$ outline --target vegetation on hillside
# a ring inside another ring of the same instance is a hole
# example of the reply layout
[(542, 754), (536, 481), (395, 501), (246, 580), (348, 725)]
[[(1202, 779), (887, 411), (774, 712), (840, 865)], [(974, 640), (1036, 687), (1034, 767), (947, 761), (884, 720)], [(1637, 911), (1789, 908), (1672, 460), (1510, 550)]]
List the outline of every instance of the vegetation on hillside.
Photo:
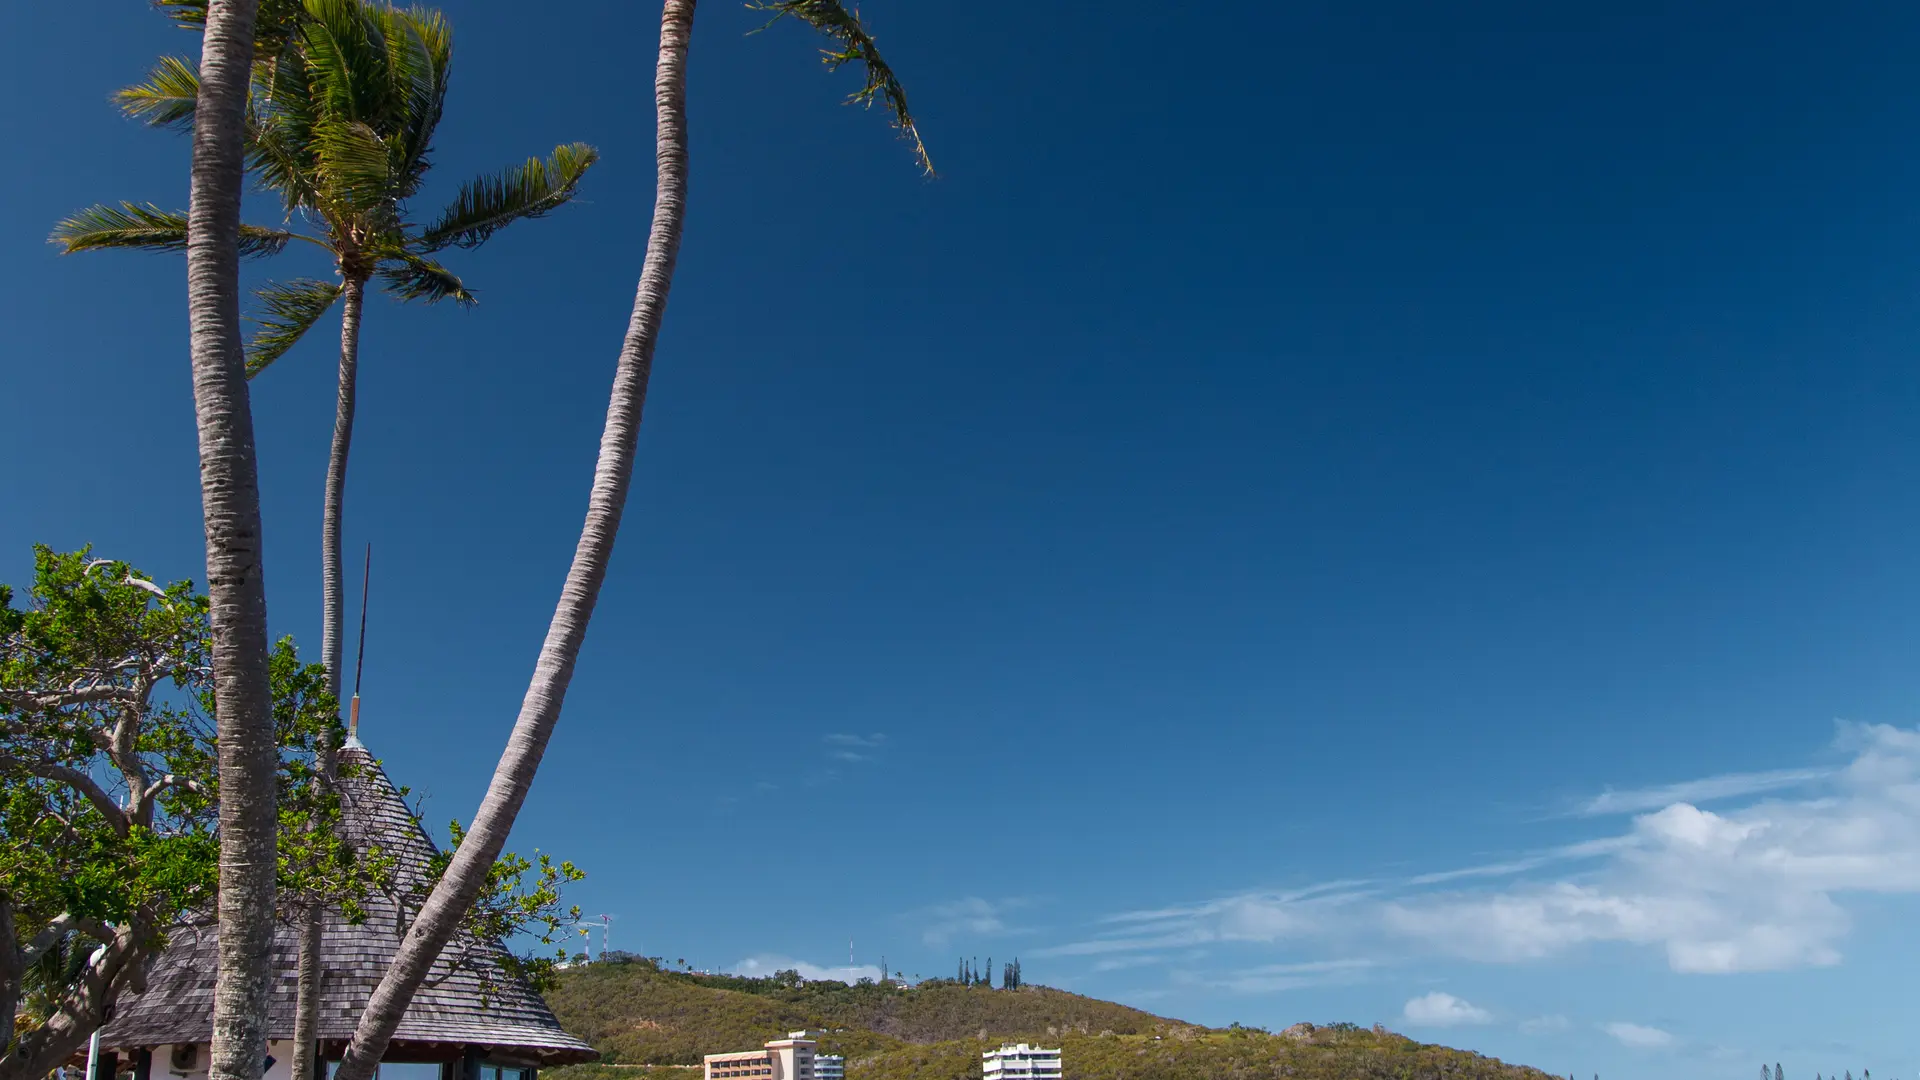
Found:
[[(1074, 1080), (1245, 1080), (1285, 1077), (1297, 1080), (1421, 1080), (1442, 1076), (1455, 1080), (1549, 1080), (1548, 1074), (1469, 1052), (1420, 1043), (1389, 1031), (1339, 1024), (1323, 1028), (1300, 1024), (1283, 1035), (1247, 1028), (1220, 1030), (1173, 1024), (1159, 1034), (1064, 1034), (1048, 1043), (1062, 1047), (1065, 1073)], [(997, 1046), (1000, 1040), (975, 1038), (900, 1048), (849, 1064), (849, 1076), (864, 1080), (965, 1080), (981, 1076), (981, 1052)]]
[(804, 981), (791, 971), (760, 979), (674, 972), (644, 958), (620, 957), (564, 971), (548, 997), (564, 1026), (602, 1050), (604, 1063), (557, 1070), (550, 1080), (677, 1080), (708, 1053), (748, 1049), (797, 1029), (818, 1031), (822, 1052), (846, 1055), (850, 1080), (963, 1080), (980, 1075), (980, 1053), (1007, 1040), (1023, 1040), (1063, 1046), (1072, 1080), (1250, 1080), (1255, 1077), (1410, 1080), (1442, 1076), (1467, 1080), (1546, 1080), (1547, 1074), (1458, 1050), (1422, 1044), (1382, 1029), (1301, 1024), (1275, 1035), (1253, 1028), (1210, 1029), (1046, 987), (994, 990), (942, 980), (909, 989), (892, 983)]
[(791, 972), (760, 979), (673, 972), (646, 958), (619, 957), (564, 971), (548, 998), (568, 1030), (600, 1047), (610, 1064), (698, 1064), (704, 1054), (755, 1046), (799, 1028), (823, 1031), (822, 1049), (853, 1060), (914, 1044), (972, 1037), (1039, 1036), (1062, 1030), (1148, 1033), (1170, 1022), (1145, 1012), (1044, 987), (999, 992), (941, 981), (910, 990), (893, 983), (804, 981)]

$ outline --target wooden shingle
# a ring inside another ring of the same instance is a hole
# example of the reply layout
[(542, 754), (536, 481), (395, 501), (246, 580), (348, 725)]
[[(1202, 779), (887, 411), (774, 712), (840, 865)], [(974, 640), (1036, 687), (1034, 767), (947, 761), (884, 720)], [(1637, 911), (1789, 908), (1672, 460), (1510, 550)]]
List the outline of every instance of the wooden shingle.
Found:
[[(443, 960), (413, 999), (396, 1034), (389, 1060), (451, 1058), (470, 1047), (498, 1060), (550, 1065), (598, 1060), (599, 1054), (588, 1044), (564, 1031), (539, 993), (497, 963), (504, 949), (489, 941), (474, 951), (486, 976), (468, 966), (451, 967)], [(145, 993), (123, 997), (102, 1034), (102, 1047), (121, 1050), (210, 1041), (213, 993), (217, 967), (217, 932), (212, 926), (176, 928), (151, 971)], [(398, 903), (378, 895), (366, 903), (367, 920), (354, 926), (330, 911), (324, 926), (319, 1039), (334, 1056), (351, 1036), (365, 1004), (389, 964), (406, 927)], [(396, 859), (403, 883), (423, 881), (436, 848), (376, 760), (355, 740), (342, 753), (342, 761), (360, 766), (359, 775), (341, 782), (347, 833), (361, 851), (375, 845)], [(298, 931), (284, 924), (276, 933), (270, 1038), (285, 1039), (292, 1035), (297, 982)], [(458, 939), (447, 950), (450, 955), (462, 949)]]

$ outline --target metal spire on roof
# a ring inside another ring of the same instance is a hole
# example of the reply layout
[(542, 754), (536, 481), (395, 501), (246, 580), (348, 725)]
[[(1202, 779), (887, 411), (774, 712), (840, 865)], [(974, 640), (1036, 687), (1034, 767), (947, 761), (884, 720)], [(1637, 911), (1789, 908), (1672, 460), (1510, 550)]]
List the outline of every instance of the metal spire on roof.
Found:
[(351, 703), (347, 737), (349, 745), (360, 745), (357, 735), (360, 706), (360, 690), (364, 659), (365, 636), (367, 613), (367, 602), (370, 580), (371, 545), (369, 541), (366, 548), (365, 561), (363, 569), (363, 591), (358, 643), (355, 680)]

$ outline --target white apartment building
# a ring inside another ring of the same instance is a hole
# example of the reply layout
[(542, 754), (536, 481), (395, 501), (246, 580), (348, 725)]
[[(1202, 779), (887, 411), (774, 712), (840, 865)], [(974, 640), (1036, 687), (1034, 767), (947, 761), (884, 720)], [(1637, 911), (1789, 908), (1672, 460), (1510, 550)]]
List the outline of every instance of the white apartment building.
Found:
[(814, 1058), (814, 1080), (845, 1080), (845, 1059), (844, 1055), (816, 1054)]
[(983, 1080), (1062, 1080), (1062, 1053), (1060, 1049), (1044, 1049), (1020, 1043), (1011, 1045), (1004, 1045), (996, 1051), (983, 1052)]
[(761, 1050), (709, 1055), (704, 1056), (704, 1080), (815, 1080), (815, 1041), (808, 1037), (809, 1032), (791, 1032), (787, 1038), (768, 1042)]

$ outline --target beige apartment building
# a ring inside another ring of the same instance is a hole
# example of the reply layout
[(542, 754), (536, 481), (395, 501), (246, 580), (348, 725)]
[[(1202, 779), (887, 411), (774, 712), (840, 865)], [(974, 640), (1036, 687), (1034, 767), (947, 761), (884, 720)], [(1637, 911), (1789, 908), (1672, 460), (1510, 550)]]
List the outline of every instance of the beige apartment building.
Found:
[(710, 1055), (704, 1057), (704, 1080), (816, 1080), (814, 1066), (817, 1043), (804, 1031), (790, 1033), (787, 1038), (767, 1042), (762, 1050)]

